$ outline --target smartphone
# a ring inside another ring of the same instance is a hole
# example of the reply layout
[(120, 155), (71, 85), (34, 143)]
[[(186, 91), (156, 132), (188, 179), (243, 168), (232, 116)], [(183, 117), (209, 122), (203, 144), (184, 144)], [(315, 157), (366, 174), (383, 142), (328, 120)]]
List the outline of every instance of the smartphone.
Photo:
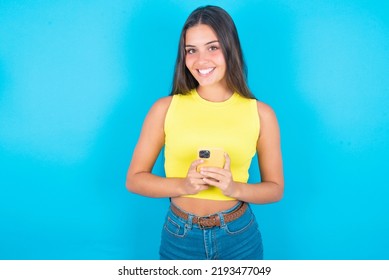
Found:
[(221, 148), (202, 148), (198, 150), (198, 158), (204, 160), (202, 161), (205, 161), (197, 166), (197, 170), (199, 173), (201, 167), (207, 166), (223, 168), (225, 163), (224, 150)]

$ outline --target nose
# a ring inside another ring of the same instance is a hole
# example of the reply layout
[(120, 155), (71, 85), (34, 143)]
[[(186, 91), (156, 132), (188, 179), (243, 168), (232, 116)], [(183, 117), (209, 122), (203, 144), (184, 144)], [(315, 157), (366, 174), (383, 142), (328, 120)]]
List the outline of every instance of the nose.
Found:
[(209, 60), (209, 54), (205, 51), (198, 51), (197, 62), (201, 64), (207, 63)]

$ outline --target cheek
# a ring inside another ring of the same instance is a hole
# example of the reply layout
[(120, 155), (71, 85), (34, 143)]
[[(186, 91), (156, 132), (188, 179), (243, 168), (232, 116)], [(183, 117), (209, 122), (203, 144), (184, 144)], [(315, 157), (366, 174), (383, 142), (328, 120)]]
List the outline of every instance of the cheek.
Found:
[(226, 63), (224, 57), (222, 53), (218, 53), (220, 54), (215, 55), (214, 59), (216, 60), (219, 65), (225, 65)]
[(191, 67), (192, 64), (193, 66), (193, 58), (189, 56), (186, 56), (185, 59), (185, 64), (188, 69), (192, 68)]
[(195, 75), (195, 69), (193, 69), (193, 59), (185, 59), (185, 63), (186, 67), (192, 75)]

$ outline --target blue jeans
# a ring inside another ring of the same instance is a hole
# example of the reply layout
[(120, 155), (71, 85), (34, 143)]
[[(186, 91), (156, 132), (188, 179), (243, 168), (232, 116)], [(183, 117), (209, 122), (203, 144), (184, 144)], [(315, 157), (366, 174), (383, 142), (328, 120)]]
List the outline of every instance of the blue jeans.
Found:
[(211, 259), (226, 260), (256, 260), (263, 259), (263, 248), (261, 235), (253, 212), (249, 206), (243, 215), (237, 219), (228, 223), (224, 223), (223, 214), (231, 212), (240, 207), (242, 202), (240, 202), (232, 208), (222, 212), (216, 213), (220, 216), (221, 223), (220, 227), (202, 228), (197, 224), (192, 224), (193, 214), (187, 213), (189, 217), (187, 221), (174, 214), (170, 207), (167, 214), (164, 226), (162, 232), (160, 250), (160, 259), (164, 260), (168, 259), (173, 260), (207, 260)]

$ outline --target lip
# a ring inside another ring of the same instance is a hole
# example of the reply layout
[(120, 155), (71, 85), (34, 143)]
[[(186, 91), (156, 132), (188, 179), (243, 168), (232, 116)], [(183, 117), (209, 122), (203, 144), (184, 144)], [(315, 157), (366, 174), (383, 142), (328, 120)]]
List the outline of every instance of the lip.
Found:
[(207, 76), (212, 73), (215, 69), (215, 67), (209, 67), (207, 68), (197, 69), (197, 71), (200, 76), (205, 76), (203, 77)]

